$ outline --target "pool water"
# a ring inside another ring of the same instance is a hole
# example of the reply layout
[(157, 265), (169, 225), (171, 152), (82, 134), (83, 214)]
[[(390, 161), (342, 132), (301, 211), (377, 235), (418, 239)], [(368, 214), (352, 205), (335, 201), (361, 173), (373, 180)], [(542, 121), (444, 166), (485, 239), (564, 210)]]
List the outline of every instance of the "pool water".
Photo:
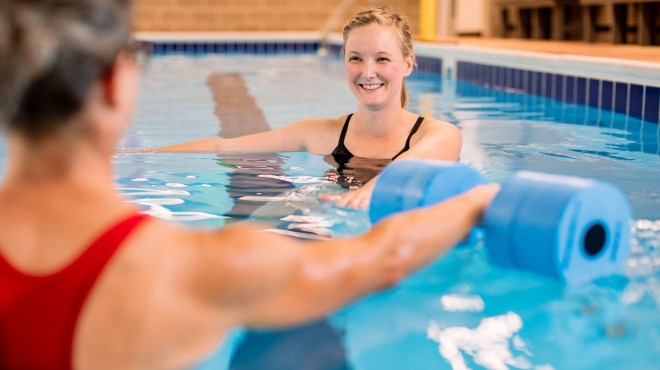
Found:
[[(472, 165), (491, 181), (502, 182), (518, 169), (596, 178), (610, 182), (625, 191), (634, 212), (632, 251), (622, 274), (572, 288), (529, 273), (498, 268), (489, 264), (480, 238), (458, 248), (390, 290), (362, 299), (319, 322), (283, 331), (251, 331), (242, 336), (230, 361), (232, 369), (553, 369), (657, 369), (660, 358), (660, 126), (626, 116), (513, 92), (498, 91), (417, 72), (409, 82), (411, 111), (455, 123), (463, 131), (464, 143), (460, 161)], [(324, 176), (331, 167), (322, 157), (303, 153), (280, 153), (233, 155), (152, 153), (115, 155), (117, 188), (150, 214), (194, 228), (216, 228), (238, 220), (256, 220), (275, 232), (311, 239), (354, 236), (370, 228), (367, 212), (344, 209), (318, 201), (318, 195), (346, 191)], [(157, 55), (144, 77), (135, 123), (121, 143), (122, 148), (151, 147), (217, 135), (221, 124), (214, 114), (215, 103), (206, 83), (211, 73), (240, 73), (272, 129), (307, 117), (335, 117), (354, 111), (357, 103), (344, 82), (342, 61), (310, 55)], [(202, 367), (222, 366), (220, 357), (212, 355)]]

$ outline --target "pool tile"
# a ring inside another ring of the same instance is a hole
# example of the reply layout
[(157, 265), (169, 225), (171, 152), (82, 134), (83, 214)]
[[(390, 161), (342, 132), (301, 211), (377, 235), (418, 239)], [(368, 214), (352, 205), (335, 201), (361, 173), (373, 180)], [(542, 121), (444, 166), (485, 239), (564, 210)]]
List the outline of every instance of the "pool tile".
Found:
[(528, 71), (524, 71), (523, 91), (528, 94), (532, 92), (533, 75), (532, 71), (526, 70)]
[(613, 106), (613, 97), (614, 85), (612, 81), (603, 80), (601, 83), (601, 100), (600, 105), (601, 109), (606, 110), (612, 110)]
[(577, 78), (576, 87), (576, 104), (586, 105), (587, 99), (587, 79), (583, 77), (579, 77)]
[(496, 66), (491, 66), (489, 70), (489, 81), (486, 81), (489, 83), (489, 87), (492, 88), (496, 86), (498, 77), (498, 70)]
[(552, 98), (552, 91), (553, 85), (554, 75), (550, 73), (544, 73), (544, 80), (542, 84), (542, 96), (550, 98), (551, 96)]
[(512, 72), (512, 86), (513, 88), (518, 90), (522, 90), (523, 86), (522, 81), (523, 77), (522, 76), (522, 71), (519, 69), (513, 69)]
[(507, 85), (508, 72), (508, 68), (504, 67), (499, 67), (500, 69), (500, 86), (502, 89), (506, 89)]
[(533, 94), (541, 96), (542, 94), (543, 88), (544, 74), (541, 72), (534, 72), (533, 89)]
[(620, 113), (626, 114), (628, 107), (628, 83), (616, 82), (614, 90), (615, 97), (614, 106), (614, 111)]
[(644, 86), (633, 84), (630, 85), (628, 115), (636, 118), (643, 119), (643, 106)]
[(565, 97), (565, 101), (569, 103), (574, 103), (577, 95), (576, 92), (576, 84), (577, 80), (576, 77), (572, 76), (567, 76), (566, 79), (566, 84), (565, 89), (566, 93)]
[(556, 100), (561, 101), (563, 100), (564, 92), (564, 80), (565, 76), (563, 75), (555, 75), (554, 79), (554, 83), (553, 98)]
[(648, 122), (658, 123), (658, 118), (660, 106), (660, 88), (650, 86), (646, 86), (645, 97), (644, 120)]
[(600, 84), (600, 80), (596, 79), (588, 79), (588, 91), (587, 104), (592, 107), (598, 108), (599, 106)]

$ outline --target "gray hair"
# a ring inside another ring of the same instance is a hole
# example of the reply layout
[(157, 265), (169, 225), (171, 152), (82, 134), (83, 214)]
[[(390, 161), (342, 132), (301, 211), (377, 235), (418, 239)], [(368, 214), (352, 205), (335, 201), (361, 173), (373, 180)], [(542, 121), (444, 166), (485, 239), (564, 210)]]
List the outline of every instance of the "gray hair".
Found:
[(13, 132), (19, 133), (32, 140), (38, 140), (63, 130), (67, 120), (80, 111), (93, 84), (107, 72), (119, 52), (129, 44), (131, 28), (130, 0), (3, 0), (0, 6), (0, 93), (0, 124)]

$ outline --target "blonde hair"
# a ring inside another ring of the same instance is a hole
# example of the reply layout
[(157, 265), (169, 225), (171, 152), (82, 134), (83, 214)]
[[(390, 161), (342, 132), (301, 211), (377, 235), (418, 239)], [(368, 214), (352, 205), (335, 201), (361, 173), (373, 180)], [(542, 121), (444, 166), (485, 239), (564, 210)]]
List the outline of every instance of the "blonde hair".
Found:
[[(350, 33), (353, 29), (372, 24), (376, 24), (384, 26), (392, 26), (396, 28), (398, 32), (401, 50), (404, 58), (408, 58), (413, 52), (412, 36), (406, 15), (398, 13), (387, 7), (380, 7), (359, 12), (343, 27), (343, 38), (342, 55), (345, 55), (345, 49), (347, 40)], [(406, 85), (404, 77), (402, 86), (401, 97), (401, 105), (404, 109), (408, 102), (408, 97)], [(416, 65), (413, 59), (413, 67)]]

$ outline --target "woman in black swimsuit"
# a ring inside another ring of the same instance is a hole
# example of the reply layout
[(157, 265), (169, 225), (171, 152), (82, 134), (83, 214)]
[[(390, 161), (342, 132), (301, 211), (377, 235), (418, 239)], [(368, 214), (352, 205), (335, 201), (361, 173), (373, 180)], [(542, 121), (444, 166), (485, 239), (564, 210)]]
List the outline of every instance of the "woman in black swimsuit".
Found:
[[(305, 151), (326, 156), (336, 163), (339, 176), (349, 180), (351, 169), (355, 170), (359, 164), (377, 162), (376, 171), (393, 160), (403, 158), (420, 158), (457, 160), (461, 149), (461, 134), (457, 127), (449, 123), (419, 116), (406, 110), (407, 96), (405, 80), (411, 73), (415, 65), (411, 34), (405, 17), (385, 7), (359, 12), (343, 29), (344, 46), (343, 53), (345, 62), (347, 83), (358, 100), (358, 108), (355, 113), (336, 118), (300, 120), (275, 130), (229, 139), (209, 138), (176, 145), (144, 150), (149, 151), (176, 152), (260, 152)], [(353, 183), (365, 185), (344, 194), (336, 200), (339, 205), (357, 208), (367, 208), (375, 180), (366, 178)]]

